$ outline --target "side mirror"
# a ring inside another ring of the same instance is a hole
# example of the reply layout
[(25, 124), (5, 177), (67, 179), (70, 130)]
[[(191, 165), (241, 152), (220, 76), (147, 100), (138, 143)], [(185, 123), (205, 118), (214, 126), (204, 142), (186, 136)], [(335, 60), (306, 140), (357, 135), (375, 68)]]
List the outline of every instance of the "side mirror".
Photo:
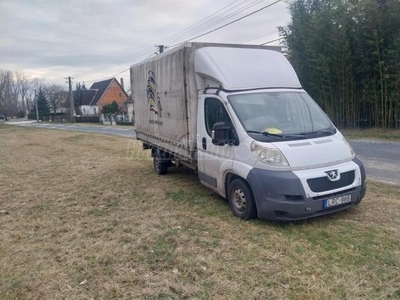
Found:
[(231, 134), (230, 133), (232, 128), (224, 123), (225, 122), (218, 122), (213, 125), (212, 134), (212, 143), (215, 145), (222, 146), (226, 144), (236, 144), (236, 140), (231, 138)]

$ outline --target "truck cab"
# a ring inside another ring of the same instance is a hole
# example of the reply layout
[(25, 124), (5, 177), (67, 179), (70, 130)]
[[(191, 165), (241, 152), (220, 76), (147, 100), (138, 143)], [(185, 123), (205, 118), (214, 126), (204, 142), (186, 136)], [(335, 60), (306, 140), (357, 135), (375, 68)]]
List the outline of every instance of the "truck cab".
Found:
[(231, 54), (226, 49), (216, 48), (204, 48), (196, 51), (195, 66), (199, 87), (207, 81), (205, 89), (199, 92), (197, 128), (198, 160), (198, 174), (202, 183), (227, 198), (234, 214), (245, 219), (256, 217), (278, 220), (294, 220), (327, 214), (344, 209), (359, 203), (365, 194), (365, 173), (362, 163), (356, 158), (352, 148), (318, 105), (302, 88), (293, 69), (287, 60), (281, 54), (274, 51), (252, 50), (244, 49)]

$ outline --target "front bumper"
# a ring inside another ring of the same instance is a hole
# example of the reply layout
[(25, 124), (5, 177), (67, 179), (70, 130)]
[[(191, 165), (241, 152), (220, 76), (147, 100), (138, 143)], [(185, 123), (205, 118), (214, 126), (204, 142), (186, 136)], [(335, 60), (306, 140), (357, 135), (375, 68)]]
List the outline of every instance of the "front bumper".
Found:
[[(357, 175), (352, 184), (333, 191), (327, 191), (317, 194), (310, 192), (305, 179), (300, 177), (294, 172), (287, 171), (281, 172), (258, 169), (252, 169), (248, 175), (247, 180), (251, 187), (255, 198), (259, 218), (266, 219), (284, 221), (300, 220), (329, 214), (346, 209), (360, 203), (365, 194), (366, 189), (365, 180), (365, 171), (362, 163), (355, 157), (353, 164)], [(327, 208), (324, 208), (324, 200), (338, 197), (351, 194), (351, 202)]]

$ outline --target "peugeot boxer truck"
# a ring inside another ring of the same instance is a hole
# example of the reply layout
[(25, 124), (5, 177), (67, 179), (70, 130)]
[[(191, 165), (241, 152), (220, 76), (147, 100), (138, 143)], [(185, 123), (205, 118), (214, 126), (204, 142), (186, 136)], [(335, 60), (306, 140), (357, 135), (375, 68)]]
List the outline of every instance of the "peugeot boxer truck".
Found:
[(136, 138), (142, 142), (144, 149), (150, 149), (153, 158), (155, 173), (166, 174), (170, 166), (188, 166), (197, 172), (200, 182), (227, 199), (234, 215), (243, 219), (258, 218), (277, 220), (298, 220), (337, 212), (359, 204), (364, 196), (366, 188), (364, 166), (356, 157), (353, 149), (323, 111), (302, 87), (294, 70), (288, 60), (275, 47), (200, 43), (184, 43), (184, 44), (130, 67), (131, 83), (135, 114)]

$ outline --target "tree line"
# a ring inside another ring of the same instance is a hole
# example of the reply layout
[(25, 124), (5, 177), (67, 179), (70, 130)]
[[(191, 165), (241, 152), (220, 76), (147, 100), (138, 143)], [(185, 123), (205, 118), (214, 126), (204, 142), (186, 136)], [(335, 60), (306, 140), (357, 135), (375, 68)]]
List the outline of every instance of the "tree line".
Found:
[[(68, 93), (66, 86), (55, 84), (46, 84), (43, 79), (35, 78), (31, 78), (27, 75), (21, 72), (14, 72), (6, 70), (0, 70), (0, 115), (5, 115), (7, 118), (12, 117), (24, 117), (29, 114), (29, 118), (36, 119), (36, 109), (35, 104), (37, 101), (39, 116), (58, 115), (70, 109), (70, 102), (67, 103)], [(78, 82), (73, 93), (73, 100), (74, 110), (79, 116), (83, 97), (83, 91), (87, 89), (84, 82), (82, 83)], [(102, 112), (106, 114), (114, 114), (119, 112), (118, 102), (114, 101), (113, 103), (102, 106)]]
[(288, 26), (280, 28), (280, 34), (284, 37), (290, 60), (298, 75), (303, 86), (322, 107), (338, 127), (359, 127), (400, 128), (400, 2), (391, 0), (294, 0), (290, 5), (292, 20)]
[(4, 115), (7, 117), (23, 117), (28, 113), (36, 114), (35, 101), (35, 97), (39, 102), (38, 106), (42, 113), (57, 113), (63, 106), (67, 97), (67, 93), (66, 89), (63, 85), (55, 84), (48, 84), (44, 83), (43, 79), (35, 78), (31, 78), (27, 75), (21, 72), (14, 72), (7, 70), (0, 70), (0, 115)]

